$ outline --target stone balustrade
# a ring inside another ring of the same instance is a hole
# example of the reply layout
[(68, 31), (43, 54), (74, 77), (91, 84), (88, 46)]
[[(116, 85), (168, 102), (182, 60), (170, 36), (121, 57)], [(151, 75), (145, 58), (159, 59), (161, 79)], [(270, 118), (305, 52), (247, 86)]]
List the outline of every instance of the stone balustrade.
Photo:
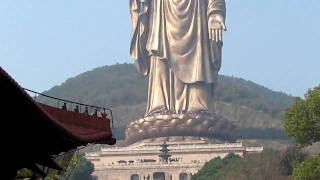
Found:
[(96, 171), (110, 169), (150, 169), (156, 169), (175, 168), (198, 168), (202, 167), (205, 163), (206, 162), (192, 163), (178, 163), (180, 162), (170, 163), (165, 164), (158, 162), (154, 163), (143, 163), (121, 164), (106, 164), (96, 165), (95, 168)]
[[(169, 149), (172, 150), (192, 149), (218, 149), (238, 148), (242, 148), (244, 144), (240, 143), (226, 143), (224, 144), (207, 144), (199, 145), (201, 144), (185, 145), (171, 145)], [(124, 147), (106, 148), (101, 148), (101, 152), (126, 152), (131, 151), (129, 152), (137, 151), (141, 152), (142, 151), (157, 151), (161, 149), (161, 147), (153, 146), (142, 146), (138, 147), (134, 147), (136, 148), (130, 147)]]

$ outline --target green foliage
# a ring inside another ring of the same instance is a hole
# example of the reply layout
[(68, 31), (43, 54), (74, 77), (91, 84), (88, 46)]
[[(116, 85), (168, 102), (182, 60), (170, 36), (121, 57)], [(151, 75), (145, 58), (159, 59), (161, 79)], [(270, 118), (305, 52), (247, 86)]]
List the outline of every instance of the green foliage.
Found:
[[(311, 90), (305, 95), (305, 99), (297, 98), (293, 105), (288, 109), (286, 110), (285, 114), (284, 127), (290, 138), (301, 147), (305, 147), (312, 144), (320, 141), (320, 86), (319, 86)], [(320, 156), (310, 156), (304, 161), (295, 165), (293, 173), (294, 179), (299, 180), (316, 180), (320, 179)]]
[[(44, 92), (46, 94), (57, 97), (61, 97), (68, 100), (79, 101), (84, 103), (107, 107), (113, 107), (126, 104), (126, 105), (130, 105), (140, 103), (146, 101), (147, 86), (146, 81), (147, 79), (139, 75), (135, 68), (130, 64), (119, 64), (111, 66), (106, 66), (94, 69), (94, 70), (83, 73), (73, 78), (69, 79), (59, 86), (54, 87), (48, 91)], [(40, 101), (48, 102), (49, 99), (40, 97)], [(53, 105), (57, 105), (56, 101)]]
[(281, 118), (283, 111), (293, 102), (293, 98), (283, 93), (279, 92), (275, 92), (262, 86), (256, 84), (250, 81), (239, 78), (223, 76), (220, 76), (219, 78), (216, 95), (216, 98), (221, 101), (240, 105), (244, 105), (253, 109), (269, 114), (273, 117), (277, 118)]
[(207, 180), (218, 179), (222, 176), (223, 172), (227, 170), (227, 168), (232, 168), (229, 166), (235, 166), (239, 165), (240, 159), (240, 157), (236, 155), (232, 154), (230, 154), (223, 159), (220, 158), (220, 157), (210, 161), (204, 165), (204, 167), (200, 170), (198, 172), (195, 176), (192, 177), (193, 180)]
[(94, 169), (94, 167), (92, 163), (86, 159), (84, 157), (80, 156), (80, 161), (79, 159), (78, 163), (72, 171), (69, 177), (69, 180), (87, 180), (92, 179), (91, 174), (93, 173)]
[(282, 153), (282, 157), (280, 163), (281, 173), (285, 175), (292, 175), (294, 166), (294, 164), (302, 162), (306, 157), (308, 155), (300, 150), (302, 149), (300, 149), (295, 146), (291, 147), (289, 147)]
[(223, 159), (217, 158), (208, 162), (192, 179), (195, 180), (246, 180), (251, 179), (258, 180), (262, 180), (266, 179), (271, 180), (277, 180), (283, 178), (280, 171), (280, 162), (281, 156), (279, 152), (270, 150), (267, 150), (260, 154), (249, 154), (242, 158), (238, 156), (232, 154)]
[[(70, 161), (68, 161), (64, 170), (64, 171), (61, 172), (57, 171), (51, 171), (45, 179), (48, 180), (62, 180), (66, 179), (71, 180), (88, 180), (92, 179), (91, 175), (94, 170), (93, 164), (89, 161), (84, 158), (83, 156), (76, 154), (77, 155), (73, 155)], [(66, 162), (63, 161), (59, 161), (59, 165), (65, 164)]]
[(303, 147), (310, 145), (316, 142), (320, 141), (320, 85), (313, 90), (311, 90), (305, 95), (305, 99), (297, 98), (293, 105), (285, 111), (285, 115), (284, 126), (286, 131), (290, 138), (294, 139), (294, 142)]
[(293, 172), (294, 180), (319, 180), (320, 178), (320, 157), (319, 155), (317, 156), (309, 156), (305, 161), (296, 164)]
[(32, 177), (33, 174), (34, 173), (29, 170), (25, 168), (23, 169), (22, 169), (17, 172), (16, 179), (23, 179), (27, 178)]
[(232, 133), (232, 137), (233, 135), (234, 139), (288, 139), (287, 135), (286, 134), (282, 129), (270, 128), (237, 128), (239, 129), (235, 129)]
[[(66, 99), (99, 106), (110, 107), (114, 110), (115, 122), (115, 126), (120, 128), (126, 126), (128, 122), (132, 121), (140, 117), (144, 114), (146, 105), (147, 85), (147, 78), (140, 75), (132, 64), (117, 64), (115, 65), (102, 67), (86, 72), (68, 80), (62, 84), (44, 92), (45, 94)], [(218, 107), (224, 106), (229, 110), (223, 109), (224, 114), (232, 120), (237, 119), (237, 122), (243, 122), (247, 124), (258, 124), (263, 126), (267, 123), (272, 127), (277, 127), (281, 128), (280, 121), (274, 122), (270, 116), (277, 118), (281, 117), (282, 111), (292, 103), (293, 98), (282, 93), (272, 91), (268, 89), (246, 80), (234, 77), (220, 76), (217, 88), (216, 97), (218, 101), (223, 103), (218, 103)], [(36, 98), (42, 102), (56, 106), (59, 104), (55, 101), (51, 101), (47, 98), (41, 97)], [(69, 103), (67, 108), (72, 109)], [(249, 107), (247, 108), (239, 108), (241, 107)], [(61, 107), (62, 102), (59, 103)]]
[[(43, 93), (54, 96), (96, 105), (111, 107), (122, 105), (129, 105), (146, 102), (147, 84), (147, 78), (140, 75), (132, 64), (119, 64), (115, 65), (102, 67), (86, 72), (68, 80), (59, 86), (56, 86), (49, 90)], [(217, 99), (225, 102), (234, 103), (247, 106), (257, 110), (280, 117), (283, 110), (289, 106), (293, 101), (292, 97), (288, 96), (283, 93), (275, 92), (249, 81), (238, 78), (224, 76), (220, 76), (216, 94)], [(42, 101), (48, 101), (47, 99), (41, 98)]]
[[(230, 139), (236, 140), (239, 139), (271, 139), (269, 140), (276, 139), (281, 139), (285, 140), (289, 138), (287, 136), (283, 129), (269, 128), (239, 128), (234, 130), (233, 130), (230, 135)], [(124, 126), (119, 126), (121, 127), (116, 127), (113, 131), (114, 136), (119, 140), (125, 138), (125, 133), (126, 127)]]

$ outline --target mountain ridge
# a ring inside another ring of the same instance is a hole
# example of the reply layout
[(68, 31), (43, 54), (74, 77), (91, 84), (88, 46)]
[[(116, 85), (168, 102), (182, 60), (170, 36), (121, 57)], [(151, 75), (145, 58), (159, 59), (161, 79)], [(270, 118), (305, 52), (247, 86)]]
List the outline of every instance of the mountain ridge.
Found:
[[(117, 64), (113, 65), (99, 67), (68, 79), (63, 83), (48, 90), (42, 93), (52, 96), (79, 102), (99, 106), (110, 108), (114, 110), (115, 120), (115, 126), (124, 129), (127, 123), (131, 122), (144, 115), (146, 106), (147, 86), (147, 78), (140, 75), (135, 68), (133, 64)], [(266, 129), (271, 128), (282, 129), (282, 113), (293, 101), (294, 97), (285, 94), (281, 92), (276, 92), (253, 82), (242, 78), (220, 75), (218, 79), (218, 85), (216, 91), (216, 108), (217, 112), (234, 122), (238, 127), (245, 128), (255, 128)], [(43, 98), (39, 98), (41, 102), (51, 104), (50, 100)]]

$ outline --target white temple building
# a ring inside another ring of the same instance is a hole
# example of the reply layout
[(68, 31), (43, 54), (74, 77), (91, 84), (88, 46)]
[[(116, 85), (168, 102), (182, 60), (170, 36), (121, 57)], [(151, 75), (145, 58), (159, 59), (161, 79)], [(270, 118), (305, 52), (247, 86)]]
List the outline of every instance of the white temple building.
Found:
[[(186, 138), (182, 140), (167, 141), (156, 139), (158, 140), (145, 140), (135, 144), (125, 147), (102, 148), (99, 152), (86, 154), (86, 158), (94, 164), (94, 171), (93, 176), (100, 180), (190, 180), (192, 175), (198, 172), (198, 170), (202, 168), (206, 162), (218, 157), (223, 158), (231, 153), (238, 155), (242, 157), (248, 153), (259, 153), (263, 151), (263, 147), (245, 147), (242, 142), (232, 143), (210, 143), (205, 139)], [(169, 155), (168, 162), (164, 162), (159, 156), (162, 148), (161, 146), (164, 142), (168, 145)]]

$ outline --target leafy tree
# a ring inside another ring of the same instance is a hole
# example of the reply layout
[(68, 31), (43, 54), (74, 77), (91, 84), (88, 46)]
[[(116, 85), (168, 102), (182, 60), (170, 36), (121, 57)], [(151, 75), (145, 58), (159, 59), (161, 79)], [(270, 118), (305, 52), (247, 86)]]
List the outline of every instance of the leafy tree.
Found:
[(313, 90), (311, 90), (305, 95), (305, 99), (297, 98), (293, 105), (285, 111), (285, 115), (284, 126), (286, 131), (290, 138), (292, 138), (299, 146), (304, 147), (312, 144), (316, 142), (320, 141), (320, 85)]
[[(285, 119), (284, 123), (285, 129), (291, 139), (301, 147), (305, 147), (312, 144), (320, 141), (320, 85), (311, 90), (305, 95), (305, 99), (297, 98), (294, 104), (290, 108), (286, 110), (285, 115)], [(316, 180), (320, 179), (320, 156), (310, 156), (304, 161), (300, 163), (296, 163), (293, 172), (294, 179), (299, 180)]]
[(83, 157), (81, 156), (79, 156), (80, 160), (79, 158), (78, 162), (70, 174), (69, 180), (87, 180), (92, 179), (91, 174), (93, 173), (94, 169), (94, 167), (92, 163)]
[(232, 154), (230, 154), (223, 159), (222, 159), (219, 157), (212, 160), (205, 164), (205, 166), (193, 177), (191, 178), (194, 180), (204, 180), (215, 179), (219, 179), (221, 175), (219, 175), (223, 172), (222, 170), (227, 168), (230, 166), (238, 164), (239, 162), (240, 157), (236, 155)]
[(281, 156), (278, 151), (269, 150), (265, 150), (262, 154), (249, 154), (242, 158), (233, 154), (228, 155), (223, 159), (217, 158), (208, 162), (196, 175), (191, 178), (194, 180), (248, 180), (252, 179), (257, 180), (263, 180), (267, 179), (269, 180), (273, 180), (286, 179), (280, 172), (280, 162)]
[(305, 161), (296, 164), (293, 172), (294, 180), (319, 180), (320, 178), (320, 157), (319, 155), (317, 156), (309, 156)]
[(283, 152), (282, 153), (282, 157), (280, 163), (281, 173), (284, 175), (292, 175), (294, 166), (295, 163), (299, 163), (303, 161), (306, 158), (307, 154), (301, 151), (302, 150), (298, 148), (295, 146), (291, 146), (293, 147), (289, 147)]
[(54, 170), (49, 172), (48, 176), (44, 179), (49, 180), (67, 180), (65, 179), (72, 180), (88, 180), (93, 179), (91, 175), (94, 170), (93, 164), (82, 156), (77, 154), (73, 154), (70, 160), (59, 160), (58, 163), (60, 166), (64, 167), (64, 171), (59, 171), (61, 172)]

